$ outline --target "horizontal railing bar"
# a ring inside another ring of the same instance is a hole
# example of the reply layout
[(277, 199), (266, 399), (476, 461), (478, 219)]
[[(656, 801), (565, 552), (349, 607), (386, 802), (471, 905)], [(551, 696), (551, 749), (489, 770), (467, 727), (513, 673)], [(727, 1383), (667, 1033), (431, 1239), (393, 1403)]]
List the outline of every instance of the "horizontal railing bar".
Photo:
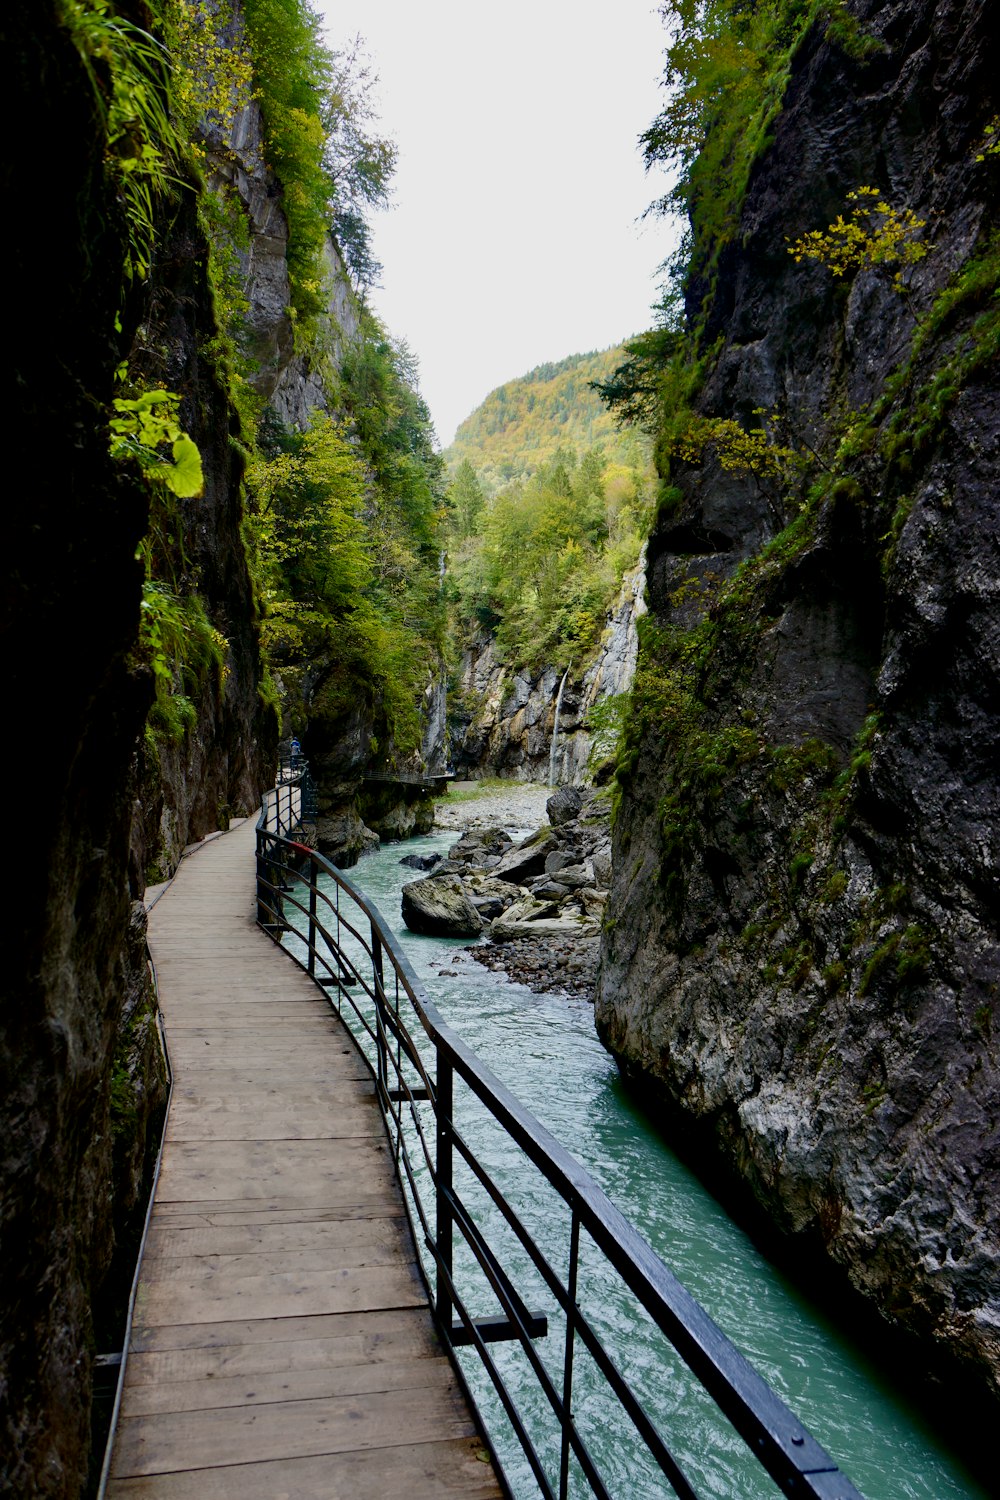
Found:
[[(500, 1315), (492, 1317), (481, 1317), (474, 1320), (474, 1325), (485, 1343), (512, 1341), (520, 1338), (520, 1334), (509, 1318)], [(546, 1315), (537, 1311), (528, 1313), (525, 1325), (530, 1337), (534, 1339), (546, 1336), (548, 1332), (548, 1320)], [(472, 1336), (463, 1324), (453, 1324), (449, 1340), (457, 1347), (470, 1345), (473, 1341)]]

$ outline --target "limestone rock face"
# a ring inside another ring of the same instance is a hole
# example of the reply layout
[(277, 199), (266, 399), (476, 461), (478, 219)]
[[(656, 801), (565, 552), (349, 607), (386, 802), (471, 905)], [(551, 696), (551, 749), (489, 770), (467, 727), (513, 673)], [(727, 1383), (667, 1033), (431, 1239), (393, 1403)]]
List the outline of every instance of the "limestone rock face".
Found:
[[(625, 770), (596, 1012), (600, 1034), (626, 1071), (655, 1089), (666, 1118), (716, 1172), (744, 1188), (805, 1253), (811, 1246), (915, 1345), (914, 1360), (960, 1388), (1000, 1396), (1000, 1010), (1000, 762), (995, 755), (1000, 708), (1000, 396), (995, 358), (963, 378), (953, 358), (973, 340), (982, 306), (972, 299), (917, 349), (909, 395), (880, 419), (905, 432), (920, 391), (951, 384), (939, 413), (899, 459), (884, 424), (821, 506), (811, 531), (751, 578), (741, 616), (715, 615), (713, 642), (686, 721), (652, 723)], [(787, 408), (789, 428), (822, 448), (838, 412), (866, 410), (912, 351), (916, 321), (984, 243), (997, 211), (996, 165), (974, 161), (985, 123), (1000, 110), (991, 7), (979, 0), (867, 2), (850, 7), (885, 46), (863, 64), (814, 33), (801, 49), (769, 149), (752, 174), (740, 222), (722, 256), (707, 338), (721, 337), (721, 351), (701, 401), (706, 415), (742, 418), (755, 409)], [(649, 607), (658, 626), (688, 628), (698, 617), (676, 601), (687, 580), (729, 575), (777, 530), (761, 487), (708, 461), (680, 475), (681, 508), (661, 520), (649, 544)], [(914, 208), (934, 245), (902, 297), (884, 272), (863, 270), (849, 286), (784, 253), (785, 238), (829, 223), (858, 184), (880, 184), (892, 204)]]
[(439, 875), (408, 883), (401, 888), (401, 907), (403, 919), (410, 931), (431, 935), (462, 937), (479, 935), (484, 923), (469, 899), (461, 880), (457, 876)]
[(594, 659), (580, 675), (567, 677), (559, 709), (555, 754), (552, 745), (561, 675), (553, 666), (536, 673), (520, 672), (511, 675), (498, 658), (492, 637), (483, 634), (464, 652), (459, 693), (466, 710), (458, 715), (462, 726), (453, 748), (454, 764), (484, 774), (578, 786), (586, 782), (592, 739), (584, 724), (587, 713), (596, 703), (627, 692), (634, 674), (638, 644), (637, 624), (644, 611), (645, 558), (626, 576)]
[(380, 836), (365, 824), (353, 808), (330, 815), (321, 815), (316, 822), (316, 848), (340, 868), (348, 868), (356, 864), (361, 855), (380, 848)]

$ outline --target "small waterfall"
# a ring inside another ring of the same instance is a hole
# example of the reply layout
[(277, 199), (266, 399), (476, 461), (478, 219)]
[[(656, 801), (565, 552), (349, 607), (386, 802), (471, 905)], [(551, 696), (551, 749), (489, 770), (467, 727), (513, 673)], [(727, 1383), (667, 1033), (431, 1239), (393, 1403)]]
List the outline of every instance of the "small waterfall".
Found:
[(570, 662), (563, 674), (557, 694), (550, 751), (549, 778), (548, 785), (553, 788), (556, 784), (556, 758), (560, 712), (564, 688), (572, 663)]

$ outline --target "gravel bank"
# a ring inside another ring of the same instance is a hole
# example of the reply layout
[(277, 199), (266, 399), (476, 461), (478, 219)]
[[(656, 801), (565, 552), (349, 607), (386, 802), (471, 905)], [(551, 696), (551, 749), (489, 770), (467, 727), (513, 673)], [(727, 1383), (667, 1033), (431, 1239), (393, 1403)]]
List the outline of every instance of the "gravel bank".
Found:
[(532, 831), (548, 824), (546, 803), (553, 790), (542, 783), (509, 782), (505, 783), (464, 781), (452, 783), (452, 794), (435, 803), (435, 827), (447, 830), (494, 827), (503, 828), (512, 833)]

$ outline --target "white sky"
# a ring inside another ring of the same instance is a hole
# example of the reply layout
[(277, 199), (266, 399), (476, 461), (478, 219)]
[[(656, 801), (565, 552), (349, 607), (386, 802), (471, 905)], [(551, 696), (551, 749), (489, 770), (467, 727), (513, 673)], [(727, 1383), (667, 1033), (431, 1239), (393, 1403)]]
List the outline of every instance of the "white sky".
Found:
[(381, 131), (400, 147), (392, 209), (375, 220), (374, 249), (385, 270), (371, 302), (393, 335), (404, 338), (419, 361), (421, 386), (443, 447), (490, 390), (543, 362), (613, 344), (651, 325), (657, 268), (670, 251), (669, 227), (661, 220), (637, 221), (650, 200), (663, 192), (662, 180), (645, 176), (636, 140), (659, 110), (665, 31), (652, 0), (318, 0), (330, 45), (341, 49), (360, 33), (379, 76)]

